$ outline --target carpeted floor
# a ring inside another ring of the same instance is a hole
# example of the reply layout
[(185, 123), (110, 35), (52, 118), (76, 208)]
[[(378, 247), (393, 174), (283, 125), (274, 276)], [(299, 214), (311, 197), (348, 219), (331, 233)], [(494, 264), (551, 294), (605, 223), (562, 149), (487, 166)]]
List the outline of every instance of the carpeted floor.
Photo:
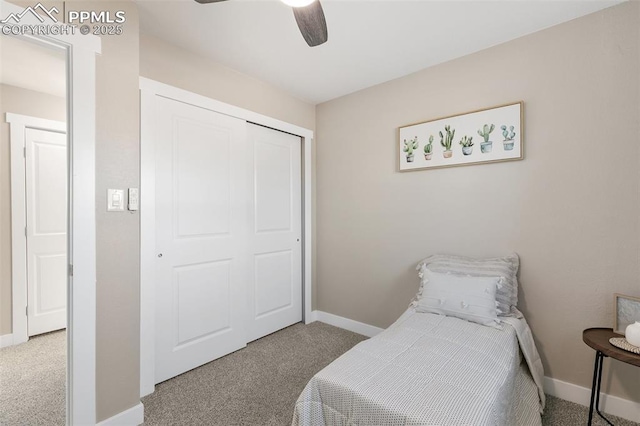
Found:
[(0, 349), (0, 425), (65, 425), (66, 343), (66, 331), (62, 330), (29, 338), (28, 342), (18, 345)]
[[(588, 421), (588, 408), (580, 405), (547, 395), (547, 402), (542, 421), (543, 426), (563, 426), (586, 425)], [(607, 418), (617, 426), (639, 426), (640, 424), (627, 420), (605, 414)], [(606, 426), (607, 423), (594, 413), (594, 419), (592, 425), (597, 426)]]
[[(145, 414), (145, 425), (222, 425), (226, 426), (241, 425), (253, 426), (290, 425), (295, 401), (310, 378), (318, 371), (366, 337), (317, 322), (307, 326), (297, 324), (249, 344), (246, 348), (157, 385), (154, 393), (144, 398)], [(65, 397), (66, 333), (62, 331), (35, 337), (23, 345), (0, 349), (0, 425), (65, 425)], [(549, 396), (547, 408), (543, 420), (543, 426), (566, 426), (587, 424), (588, 408)], [(612, 417), (615, 426), (640, 426), (640, 424)], [(596, 417), (593, 425), (604, 426), (605, 422)]]
[(249, 344), (246, 348), (157, 385), (154, 393), (144, 398), (145, 414), (145, 425), (287, 425), (291, 423), (295, 401), (310, 378), (340, 355), (366, 337), (317, 322), (309, 325), (297, 324)]

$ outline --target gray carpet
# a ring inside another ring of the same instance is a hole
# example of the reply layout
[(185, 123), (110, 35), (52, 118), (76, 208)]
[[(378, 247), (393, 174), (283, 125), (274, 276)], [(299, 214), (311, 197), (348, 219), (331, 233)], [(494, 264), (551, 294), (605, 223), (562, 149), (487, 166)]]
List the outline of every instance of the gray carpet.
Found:
[(66, 330), (31, 337), (28, 342), (18, 345), (0, 349), (0, 425), (65, 425), (66, 341)]
[[(545, 412), (542, 419), (543, 426), (563, 426), (586, 425), (588, 420), (588, 408), (580, 405), (547, 395), (547, 402)], [(605, 416), (617, 426), (639, 426), (640, 424), (627, 420), (605, 414)], [(598, 426), (605, 426), (608, 424), (603, 420), (594, 412), (594, 419), (591, 425)]]
[(297, 324), (249, 344), (246, 348), (157, 385), (154, 393), (143, 399), (145, 410), (145, 425), (286, 425), (291, 423), (295, 401), (310, 378), (340, 355), (366, 337), (317, 322), (307, 326)]

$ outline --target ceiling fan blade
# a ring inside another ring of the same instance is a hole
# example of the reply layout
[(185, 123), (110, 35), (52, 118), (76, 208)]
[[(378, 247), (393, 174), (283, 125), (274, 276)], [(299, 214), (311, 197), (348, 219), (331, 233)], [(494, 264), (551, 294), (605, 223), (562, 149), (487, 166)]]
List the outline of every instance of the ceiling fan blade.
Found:
[(303, 7), (294, 7), (293, 12), (297, 23), (302, 35), (309, 46), (312, 47), (320, 45), (324, 43), (328, 40), (328, 32), (324, 13), (319, 0), (317, 0), (307, 6)]
[(215, 3), (224, 1), (228, 1), (226, 0), (194, 0), (197, 2), (201, 4)]

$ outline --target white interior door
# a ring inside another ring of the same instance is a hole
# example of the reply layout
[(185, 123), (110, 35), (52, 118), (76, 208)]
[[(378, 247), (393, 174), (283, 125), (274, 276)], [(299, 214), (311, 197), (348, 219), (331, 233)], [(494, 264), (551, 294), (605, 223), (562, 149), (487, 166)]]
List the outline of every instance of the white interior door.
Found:
[(66, 134), (43, 130), (25, 129), (25, 143), (27, 235), (27, 308), (28, 334), (30, 336), (66, 328), (67, 272), (67, 142)]
[(253, 258), (249, 266), (250, 270), (248, 322), (248, 334), (249, 342), (298, 322), (302, 321), (301, 196), (301, 138), (289, 134), (248, 123), (249, 157), (250, 162), (249, 171), (252, 184), (249, 250)]
[(157, 97), (156, 146), (156, 246), (157, 250), (156, 287), (156, 354), (155, 381), (158, 383), (246, 346), (245, 319), (248, 253), (246, 249), (248, 215), (247, 196), (246, 123), (242, 120), (169, 99)]

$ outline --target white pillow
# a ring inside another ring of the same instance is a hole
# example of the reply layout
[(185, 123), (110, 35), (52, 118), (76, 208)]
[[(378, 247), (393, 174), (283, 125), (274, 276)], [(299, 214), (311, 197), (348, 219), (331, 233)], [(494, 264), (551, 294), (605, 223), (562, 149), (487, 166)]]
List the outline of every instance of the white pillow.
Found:
[(502, 277), (478, 277), (439, 273), (426, 269), (424, 273), (422, 290), (415, 305), (416, 311), (432, 313), (456, 317), (483, 325), (497, 327), (499, 323), (497, 314), (496, 291), (501, 285)]
[(503, 285), (499, 287), (496, 293), (496, 299), (498, 303), (498, 316), (515, 316), (518, 293), (518, 285), (517, 276), (519, 265), (519, 256), (514, 253), (508, 256), (496, 258), (477, 259), (460, 256), (438, 254), (430, 256), (419, 263), (416, 269), (422, 273), (422, 268), (427, 268), (434, 272), (442, 273), (446, 273), (450, 272), (459, 275), (469, 275), (481, 277), (503, 277)]

